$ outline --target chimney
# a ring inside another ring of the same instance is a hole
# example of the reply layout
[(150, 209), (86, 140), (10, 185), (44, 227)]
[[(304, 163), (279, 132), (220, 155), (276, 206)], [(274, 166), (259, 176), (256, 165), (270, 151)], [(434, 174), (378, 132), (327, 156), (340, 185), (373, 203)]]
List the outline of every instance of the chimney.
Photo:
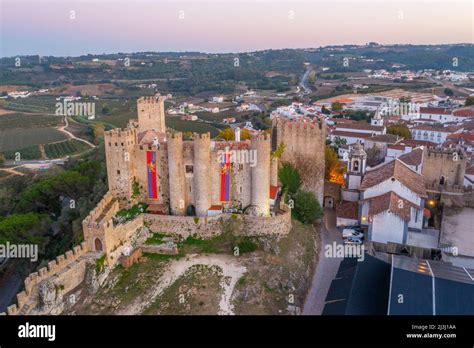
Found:
[(240, 128), (238, 127), (236, 127), (235, 132), (235, 140), (236, 142), (240, 142)]

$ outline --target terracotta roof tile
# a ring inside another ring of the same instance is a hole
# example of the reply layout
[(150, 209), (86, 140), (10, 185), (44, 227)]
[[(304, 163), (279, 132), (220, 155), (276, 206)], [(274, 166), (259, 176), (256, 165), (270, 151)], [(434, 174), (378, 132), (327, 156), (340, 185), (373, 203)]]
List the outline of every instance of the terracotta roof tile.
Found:
[(374, 216), (386, 211), (390, 211), (390, 212), (395, 214), (404, 220), (409, 221), (411, 217), (411, 207), (420, 209), (420, 206), (416, 205), (405, 199), (401, 197), (393, 191), (391, 191), (384, 194), (363, 200), (363, 202), (369, 202), (369, 216)]
[(336, 206), (336, 216), (340, 218), (344, 218), (349, 219), (358, 220), (359, 206), (359, 204), (356, 200), (355, 202), (349, 201), (343, 201)]
[(398, 157), (399, 160), (410, 166), (418, 166), (422, 164), (423, 156), (423, 149), (419, 148), (415, 148), (410, 152), (406, 154), (404, 154)]
[(405, 186), (422, 197), (427, 197), (423, 179), (421, 175), (412, 170), (399, 159), (394, 160), (383, 164), (367, 171), (362, 180), (360, 188), (361, 190), (365, 190), (389, 179), (392, 178), (401, 182)]

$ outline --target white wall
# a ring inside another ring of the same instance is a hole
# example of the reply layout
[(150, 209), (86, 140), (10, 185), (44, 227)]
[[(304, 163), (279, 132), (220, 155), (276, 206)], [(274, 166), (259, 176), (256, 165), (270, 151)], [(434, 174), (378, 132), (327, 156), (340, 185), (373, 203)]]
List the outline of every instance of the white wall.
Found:
[(441, 144), (445, 142), (448, 135), (452, 133), (448, 132), (443, 132), (427, 130), (417, 130), (415, 129), (411, 131), (412, 137), (413, 139), (418, 140), (430, 141), (439, 144)]
[(337, 219), (336, 223), (337, 227), (350, 226), (358, 225), (358, 220), (349, 219), (337, 217)]
[(396, 243), (403, 244), (404, 220), (392, 213), (387, 211), (379, 214), (373, 217), (371, 237), (371, 241), (383, 243), (392, 242)]

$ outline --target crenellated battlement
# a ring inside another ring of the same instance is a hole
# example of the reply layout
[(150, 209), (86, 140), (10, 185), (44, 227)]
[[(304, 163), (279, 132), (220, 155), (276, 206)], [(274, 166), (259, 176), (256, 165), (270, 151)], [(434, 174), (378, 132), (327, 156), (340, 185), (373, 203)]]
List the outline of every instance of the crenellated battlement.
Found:
[(464, 158), (464, 154), (461, 150), (457, 149), (450, 148), (444, 147), (428, 147), (426, 151), (426, 155), (429, 157), (440, 158), (444, 158), (449, 160), (456, 161), (463, 160)]
[(128, 139), (126, 138), (135, 140), (136, 136), (136, 129), (132, 129), (128, 128), (120, 129), (116, 128), (118, 129), (114, 129), (104, 132), (104, 140), (107, 141), (121, 140)]
[(183, 135), (182, 132), (168, 132), (167, 134), (167, 138), (170, 139), (181, 140), (183, 139)]
[(65, 254), (57, 256), (55, 260), (48, 262), (47, 267), (43, 267), (27, 276), (24, 281), (24, 287), (25, 289), (16, 295), (17, 300), (17, 304), (10, 305), (7, 309), (7, 315), (13, 315), (20, 314), (21, 309), (31, 300), (36, 300), (31, 298), (34, 295), (33, 288), (46, 279), (53, 276), (70, 265), (75, 261), (90, 251), (84, 241), (81, 244), (76, 246), (71, 250), (67, 251)]
[(193, 136), (193, 140), (195, 140), (200, 141), (198, 140), (206, 141), (210, 141), (211, 137), (209, 132), (201, 134), (197, 133), (194, 133)]
[(143, 96), (145, 97), (141, 97), (137, 100), (137, 104), (143, 105), (148, 104), (159, 104), (166, 99), (165, 98), (164, 96)]

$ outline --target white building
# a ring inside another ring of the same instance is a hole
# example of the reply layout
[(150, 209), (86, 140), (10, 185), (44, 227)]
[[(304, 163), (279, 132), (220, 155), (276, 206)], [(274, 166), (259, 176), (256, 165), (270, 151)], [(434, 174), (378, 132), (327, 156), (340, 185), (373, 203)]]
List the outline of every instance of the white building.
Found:
[(416, 140), (420, 140), (429, 141), (439, 144), (443, 144), (446, 140), (449, 135), (459, 133), (463, 131), (463, 127), (455, 126), (450, 126), (446, 127), (435, 125), (426, 124), (422, 125), (418, 125), (410, 129), (411, 135), (412, 135), (412, 139)]
[[(390, 162), (382, 164), (367, 171), (364, 176), (360, 185), (361, 197), (360, 219), (362, 226), (368, 226), (368, 240), (373, 242), (386, 243), (391, 242), (401, 244), (410, 244), (410, 240), (415, 238), (410, 237), (410, 233), (420, 233), (424, 224), (424, 202), (427, 197), (422, 176), (411, 169), (398, 158)], [(433, 247), (430, 245), (416, 245), (427, 247)]]

